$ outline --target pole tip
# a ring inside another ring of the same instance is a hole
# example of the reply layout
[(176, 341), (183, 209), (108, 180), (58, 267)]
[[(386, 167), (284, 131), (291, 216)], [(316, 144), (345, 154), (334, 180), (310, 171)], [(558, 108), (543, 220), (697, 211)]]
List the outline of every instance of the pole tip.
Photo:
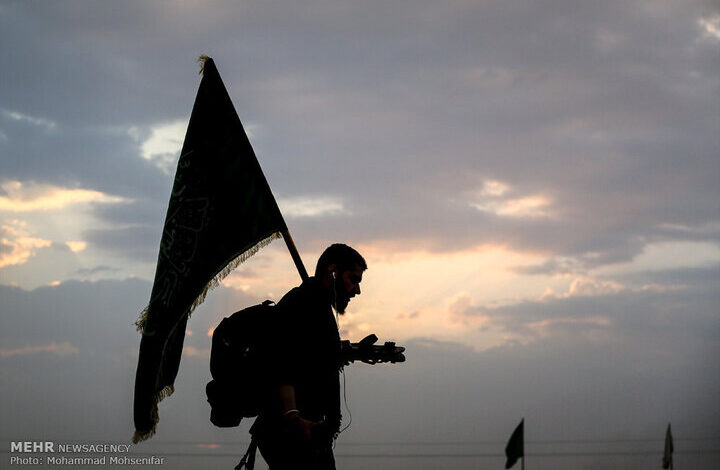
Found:
[(212, 58), (204, 54), (201, 54), (197, 60), (197, 61), (200, 65), (200, 66), (199, 74), (202, 75), (203, 74), (205, 65), (207, 61), (212, 60)]

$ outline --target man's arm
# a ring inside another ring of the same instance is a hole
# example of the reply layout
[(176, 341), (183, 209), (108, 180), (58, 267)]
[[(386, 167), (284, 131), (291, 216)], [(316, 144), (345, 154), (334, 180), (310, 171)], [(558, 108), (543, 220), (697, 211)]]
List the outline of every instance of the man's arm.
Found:
[(280, 409), (282, 416), (288, 423), (297, 427), (297, 428), (306, 439), (310, 440), (312, 436), (312, 432), (313, 428), (321, 424), (322, 421), (318, 422), (307, 420), (301, 417), (296, 405), (295, 390), (294, 386), (290, 385), (281, 385), (275, 389), (276, 403), (280, 404)]
[(293, 411), (297, 411), (297, 407), (295, 397), (295, 390), (294, 386), (290, 385), (281, 385), (275, 389), (275, 393), (277, 400), (276, 402), (280, 404), (280, 410), (283, 415), (287, 414)]

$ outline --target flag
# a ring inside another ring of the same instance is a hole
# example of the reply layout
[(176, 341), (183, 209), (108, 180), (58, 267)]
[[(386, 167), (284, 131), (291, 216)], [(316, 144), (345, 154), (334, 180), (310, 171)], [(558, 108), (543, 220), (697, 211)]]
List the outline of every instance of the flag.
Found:
[(524, 418), (523, 418), (512, 434), (505, 448), (505, 453), (507, 458), (505, 468), (508, 469), (512, 467), (516, 463), (519, 458), (524, 457)]
[(149, 303), (136, 324), (142, 333), (135, 384), (134, 401), (135, 443), (148, 438), (154, 434), (158, 418), (157, 403), (172, 393), (180, 362), (187, 321), (192, 310), (203, 301), (208, 291), (215, 286), (240, 263), (287, 230), (284, 221), (225, 87), (212, 59), (202, 55), (202, 78), (193, 108), (177, 168), (162, 235), (153, 287)]
[(672, 439), (671, 427), (670, 422), (667, 427), (665, 439), (664, 452), (662, 462), (662, 468), (667, 469), (672, 467), (672, 455), (674, 451), (673, 438)]

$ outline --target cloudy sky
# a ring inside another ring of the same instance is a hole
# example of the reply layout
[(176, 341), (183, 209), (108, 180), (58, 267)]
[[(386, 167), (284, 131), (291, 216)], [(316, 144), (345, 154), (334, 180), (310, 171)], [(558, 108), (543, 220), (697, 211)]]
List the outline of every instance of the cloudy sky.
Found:
[[(6, 1), (0, 2), (0, 349), (2, 450), (13, 440), (32, 439), (127, 441), (131, 433), (132, 389), (139, 339), (132, 324), (148, 299), (175, 166), (199, 82), (197, 57), (204, 52), (215, 60), (305, 262), (311, 268), (326, 245), (339, 240), (357, 247), (369, 261), (362, 292), (340, 321), (344, 336), (355, 341), (370, 333), (408, 346), (408, 362), (401, 366), (354, 366), (345, 371), (347, 403), (354, 420), (335, 449), (342, 468), (500, 468), (505, 439), (524, 416), (529, 459), (536, 468), (657, 468), (666, 424), (673, 422), (679, 466), (710, 469), (720, 458), (720, 4), (716, 1), (388, 1), (207, 2)], [(247, 429), (213, 430), (204, 398), (211, 329), (225, 315), (264, 298), (277, 299), (300, 280), (282, 243), (274, 243), (232, 273), (191, 318), (176, 394), (162, 405), (158, 436), (135, 451), (167, 454), (174, 468), (194, 468), (200, 460), (231, 466)]]

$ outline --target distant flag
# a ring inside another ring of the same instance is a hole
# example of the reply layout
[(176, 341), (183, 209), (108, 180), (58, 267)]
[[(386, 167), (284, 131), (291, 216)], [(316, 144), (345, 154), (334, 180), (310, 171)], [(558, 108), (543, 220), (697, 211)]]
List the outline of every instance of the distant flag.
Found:
[(203, 55), (203, 73), (179, 160), (162, 235), (154, 282), (149, 303), (136, 324), (142, 333), (134, 393), (135, 443), (154, 435), (158, 417), (157, 403), (173, 392), (182, 352), (187, 320), (192, 311), (205, 299), (206, 294), (239, 264), (287, 230), (285, 223), (213, 60)]
[(663, 459), (662, 460), (662, 468), (664, 469), (673, 468), (673, 459), (672, 455), (674, 451), (673, 439), (671, 431), (671, 426), (668, 422), (665, 439)]
[(523, 418), (512, 434), (505, 448), (505, 453), (507, 458), (505, 466), (505, 469), (509, 469), (516, 463), (519, 458), (524, 458), (524, 418)]

